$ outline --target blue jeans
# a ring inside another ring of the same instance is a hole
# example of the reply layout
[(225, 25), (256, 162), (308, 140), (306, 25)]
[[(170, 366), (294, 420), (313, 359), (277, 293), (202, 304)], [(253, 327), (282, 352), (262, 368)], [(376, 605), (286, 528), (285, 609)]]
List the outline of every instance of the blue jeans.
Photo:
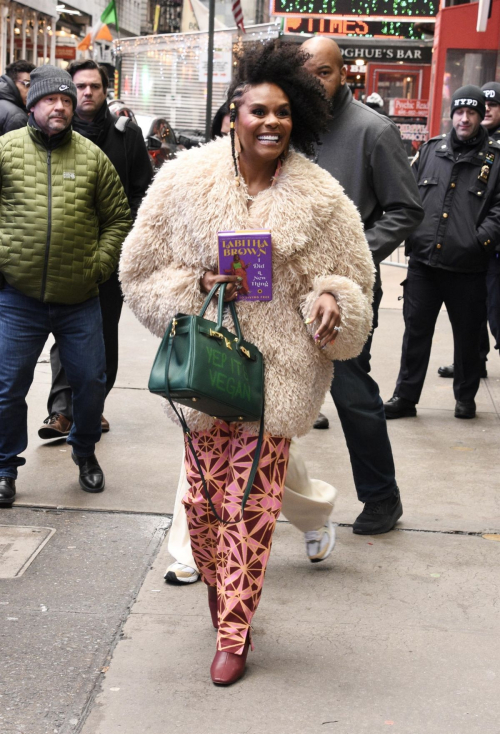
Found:
[[(334, 377), (331, 388), (331, 392), (341, 423), (350, 457), (354, 480), (358, 498), (363, 503), (383, 500), (393, 495), (397, 488), (392, 450), (387, 430), (385, 413), (378, 385), (369, 374), (370, 370), (370, 353), (373, 331), (360, 355), (354, 359), (334, 363)], [(383, 291), (379, 288), (374, 292), (373, 311), (373, 330), (378, 326), (378, 311)]]
[(33, 380), (36, 364), (49, 334), (53, 333), (59, 347), (60, 357), (73, 392), (73, 425), (67, 441), (73, 448), (75, 454), (83, 457), (92, 455), (101, 435), (101, 415), (103, 410), (105, 391), (105, 355), (102, 331), (102, 321), (98, 296), (76, 305), (46, 304), (23, 294), (9, 285), (5, 286), (0, 292), (0, 476), (17, 477), (17, 467), (25, 465), (25, 459), (18, 456), (27, 448), (27, 407), (25, 399)]

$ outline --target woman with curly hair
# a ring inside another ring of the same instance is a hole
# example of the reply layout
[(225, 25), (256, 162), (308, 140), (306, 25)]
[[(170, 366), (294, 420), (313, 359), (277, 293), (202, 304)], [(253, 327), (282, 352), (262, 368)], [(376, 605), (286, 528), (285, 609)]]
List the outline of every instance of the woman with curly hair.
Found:
[[(229, 95), (232, 134), (181, 154), (162, 168), (143, 202), (134, 227), (123, 247), (120, 280), (129, 305), (141, 322), (160, 338), (176, 313), (198, 314), (208, 291), (217, 283), (226, 283), (226, 301), (237, 296), (237, 276), (217, 273), (217, 232), (232, 230), (270, 230), (272, 235), (273, 301), (238, 303), (238, 314), (244, 336), (258, 347), (264, 357), (265, 433), (258, 470), (242, 519), (231, 525), (218, 523), (202, 490), (202, 482), (191, 451), (186, 447), (185, 463), (189, 487), (183, 501), (187, 516), (193, 554), (208, 591), (208, 602), (217, 636), (216, 652), (211, 667), (212, 681), (219, 685), (229, 685), (243, 676), (250, 642), (250, 625), (260, 598), (274, 529), (280, 511), (291, 438), (309, 432), (332, 381), (332, 360), (349, 359), (359, 354), (371, 328), (371, 301), (373, 266), (357, 210), (330, 175), (308, 159), (328, 119), (329, 107), (319, 83), (303, 69), (306, 56), (297, 48), (272, 42), (244, 49)], [(225, 521), (237, 520), (257, 443), (258, 423), (225, 423), (188, 408), (186, 418), (214, 507)], [(216, 304), (212, 304), (206, 318), (215, 318)]]

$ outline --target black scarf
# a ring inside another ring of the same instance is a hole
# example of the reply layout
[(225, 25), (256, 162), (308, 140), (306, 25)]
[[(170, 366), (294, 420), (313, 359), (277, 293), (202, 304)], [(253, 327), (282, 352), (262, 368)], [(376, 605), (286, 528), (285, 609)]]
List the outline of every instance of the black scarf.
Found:
[(73, 120), (73, 129), (84, 137), (90, 140), (99, 147), (101, 147), (109, 127), (112, 123), (112, 119), (108, 109), (108, 105), (105, 101), (92, 121), (87, 121), (81, 118), (75, 113)]
[(489, 134), (481, 124), (476, 136), (463, 141), (459, 139), (454, 128), (452, 130), (450, 136), (450, 144), (456, 160), (462, 156), (477, 148), (478, 149), (482, 147)]

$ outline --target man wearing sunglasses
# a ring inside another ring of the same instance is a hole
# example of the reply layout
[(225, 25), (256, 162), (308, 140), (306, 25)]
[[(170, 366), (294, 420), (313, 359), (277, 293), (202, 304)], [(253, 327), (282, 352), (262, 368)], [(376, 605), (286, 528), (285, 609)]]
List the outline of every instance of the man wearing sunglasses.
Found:
[(0, 76), (0, 135), (26, 126), (28, 119), (28, 114), (25, 107), (30, 84), (30, 73), (36, 67), (32, 64), (24, 60), (20, 60), (12, 63), (7, 66), (4, 75)]

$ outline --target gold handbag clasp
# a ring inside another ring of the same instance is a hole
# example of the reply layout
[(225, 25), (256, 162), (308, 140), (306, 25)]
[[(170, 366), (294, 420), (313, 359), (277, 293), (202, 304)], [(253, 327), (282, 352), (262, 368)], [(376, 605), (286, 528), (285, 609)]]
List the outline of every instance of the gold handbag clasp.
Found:
[(170, 336), (174, 337), (176, 334), (177, 319), (176, 321), (175, 317), (172, 322), (172, 327), (171, 329)]
[(210, 329), (210, 337), (213, 337), (222, 340), (223, 338), (223, 334), (212, 329)]

